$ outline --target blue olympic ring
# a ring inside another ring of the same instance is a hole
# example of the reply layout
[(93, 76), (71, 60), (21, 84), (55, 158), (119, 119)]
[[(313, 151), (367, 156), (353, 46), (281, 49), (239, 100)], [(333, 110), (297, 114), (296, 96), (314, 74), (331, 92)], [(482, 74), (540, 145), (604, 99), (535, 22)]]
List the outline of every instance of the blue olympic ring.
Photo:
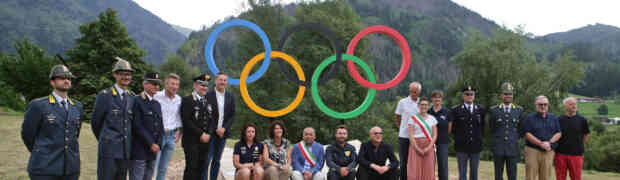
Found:
[[(264, 45), (265, 51), (265, 57), (263, 62), (259, 69), (253, 74), (248, 77), (247, 82), (248, 84), (254, 82), (264, 74), (268, 68), (270, 63), (271, 51), (271, 46), (268, 38), (266, 34), (260, 27), (253, 23), (245, 20), (238, 19), (234, 19), (226, 22), (216, 27), (213, 31), (209, 36), (206, 44), (205, 45), (205, 59), (209, 68), (211, 72), (215, 75), (220, 72), (220, 71), (216, 65), (213, 56), (214, 46), (217, 40), (217, 36), (223, 31), (228, 28), (236, 26), (245, 27), (250, 29), (255, 32), (259, 36), (262, 41)], [(228, 83), (235, 85), (240, 85), (240, 79), (229, 78)]]

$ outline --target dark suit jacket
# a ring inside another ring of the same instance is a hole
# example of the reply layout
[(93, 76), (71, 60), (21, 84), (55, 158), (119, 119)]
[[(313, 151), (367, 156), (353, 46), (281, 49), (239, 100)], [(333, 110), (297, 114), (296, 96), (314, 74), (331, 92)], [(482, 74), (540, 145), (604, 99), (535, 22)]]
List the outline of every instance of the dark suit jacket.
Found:
[(134, 120), (132, 121), (133, 135), (134, 138), (132, 142), (132, 160), (155, 160), (157, 153), (151, 152), (150, 148), (152, 144), (156, 144), (161, 147), (161, 144), (164, 133), (162, 114), (160, 104), (155, 100), (149, 100), (143, 91), (140, 95), (135, 97), (133, 109), (134, 115)]
[(484, 126), (485, 126), (485, 121), (486, 109), (479, 104), (475, 104), (474, 107), (473, 114), (466, 108), (464, 104), (460, 104), (453, 107), (450, 111), (449, 118), (452, 123), (452, 132), (454, 135), (454, 143), (456, 152), (474, 153), (478, 153), (482, 151)]
[[(235, 103), (233, 95), (228, 91), (225, 92), (224, 113), (223, 122), (223, 126), (226, 130), (224, 137), (225, 138), (229, 137), (230, 135), (230, 129), (234, 119), (235, 115)], [(219, 117), (219, 113), (223, 112), (219, 112), (215, 90), (210, 90), (212, 91), (207, 92), (206, 97), (209, 104), (213, 107), (213, 111), (212, 116), (214, 121), (214, 125), (217, 130), (217, 124)]]
[(99, 143), (99, 150), (98, 148), (99, 157), (115, 159), (120, 159), (129, 160), (131, 154), (132, 126), (133, 113), (134, 93), (130, 91), (122, 101), (114, 86), (101, 91), (97, 94), (91, 120), (92, 130)]
[(182, 97), (181, 110), (181, 118), (183, 123), (183, 127), (182, 146), (185, 147), (197, 144), (209, 144), (200, 142), (200, 136), (204, 133), (208, 133), (212, 138), (215, 134), (216, 126), (217, 121), (213, 121), (213, 112), (217, 107), (207, 102), (207, 106), (201, 106), (199, 101), (194, 100), (194, 98), (192, 94)]
[(69, 99), (69, 109), (67, 113), (53, 95), (38, 98), (30, 102), (24, 116), (21, 133), (22, 140), (30, 153), (30, 157), (27, 168), (28, 174), (56, 176), (80, 174), (80, 159), (78, 139), (81, 127), (81, 120), (83, 113), (83, 106), (77, 100)]

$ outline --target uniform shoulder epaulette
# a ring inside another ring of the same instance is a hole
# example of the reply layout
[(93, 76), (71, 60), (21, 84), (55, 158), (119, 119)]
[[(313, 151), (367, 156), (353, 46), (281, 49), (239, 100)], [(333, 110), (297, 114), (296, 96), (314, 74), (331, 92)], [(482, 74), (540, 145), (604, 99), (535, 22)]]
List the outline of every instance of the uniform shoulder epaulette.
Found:
[(460, 106), (460, 104), (458, 105), (454, 105), (454, 106), (450, 108), (453, 109), (454, 109), (458, 107), (459, 106)]
[(499, 105), (494, 105), (490, 107), (490, 109), (494, 109), (499, 107)]
[(127, 91), (130, 96), (136, 96), (136, 95), (133, 91), (129, 90)]
[(110, 91), (109, 92), (107, 88), (105, 89), (104, 89), (98, 92), (104, 94), (108, 94)]

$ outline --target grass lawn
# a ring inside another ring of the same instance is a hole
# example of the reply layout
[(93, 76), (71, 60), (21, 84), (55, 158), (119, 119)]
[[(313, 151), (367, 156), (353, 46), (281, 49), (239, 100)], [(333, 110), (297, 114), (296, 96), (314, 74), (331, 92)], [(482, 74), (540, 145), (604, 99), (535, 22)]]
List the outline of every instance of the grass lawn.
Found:
[[(2, 154), (0, 161), (0, 179), (8, 179), (12, 180), (29, 179), (26, 170), (29, 154), (20, 138), (21, 124), (23, 120), (23, 116), (18, 113), (13, 115), (0, 115), (0, 143), (1, 141), (0, 150)], [(81, 172), (80, 179), (96, 179), (97, 144), (89, 124), (84, 123), (82, 127), (80, 138), (81, 168)], [(620, 174), (616, 173), (607, 173), (592, 171), (585, 171), (583, 174), (583, 179), (602, 180), (615, 180), (620, 179)], [(493, 163), (488, 161), (482, 161), (480, 164), (479, 175), (480, 179), (493, 179)], [(449, 159), (450, 179), (455, 179), (458, 177), (456, 159), (452, 158)], [(171, 163), (178, 162), (185, 158), (180, 143), (178, 143)], [(168, 168), (168, 175), (177, 174), (176, 177), (182, 173), (182, 164), (170, 165), (175, 167)], [(524, 164), (519, 164), (518, 174), (520, 179), (524, 179)], [(230, 147), (238, 140), (230, 138), (227, 142), (227, 146)]]
[[(584, 102), (582, 103), (578, 103), (578, 109), (580, 114), (587, 117), (602, 116), (598, 114), (598, 109), (602, 103), (598, 102)], [(608, 115), (605, 117), (620, 117), (620, 104), (616, 104), (612, 101), (607, 101), (606, 103), (608, 107)]]
[[(29, 154), (21, 139), (21, 126), (23, 119), (23, 115), (0, 115), (0, 143), (1, 141), (0, 150), (2, 156), (0, 160), (0, 179), (21, 180), (21, 179), (25, 180), (29, 179), (26, 169), (28, 162)], [(81, 163), (81, 172), (80, 179), (84, 180), (96, 179), (97, 155), (97, 142), (92, 132), (90, 124), (83, 122), (79, 140)], [(178, 142), (178, 144), (171, 162), (179, 160), (184, 158), (183, 150)]]

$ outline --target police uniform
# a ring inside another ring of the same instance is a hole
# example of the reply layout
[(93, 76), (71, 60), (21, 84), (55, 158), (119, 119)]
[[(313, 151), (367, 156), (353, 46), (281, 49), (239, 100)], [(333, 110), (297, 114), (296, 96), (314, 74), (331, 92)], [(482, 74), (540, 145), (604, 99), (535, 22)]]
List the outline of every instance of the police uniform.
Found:
[[(491, 130), (492, 148), (495, 171), (495, 180), (503, 180), (503, 172), (504, 164), (506, 165), (508, 178), (510, 180), (516, 180), (517, 170), (517, 165), (519, 154), (519, 127), (524, 111), (522, 107), (512, 104), (508, 105), (501, 104), (493, 106), (489, 110), (490, 117), (489, 120)], [(504, 83), (502, 86), (502, 93), (507, 94), (513, 94), (513, 87), (508, 83)]]
[[(216, 107), (212, 107), (205, 96), (201, 96), (196, 92), (195, 92), (183, 97), (181, 104), (181, 118), (183, 123), (183, 127), (182, 145), (184, 149), (186, 161), (186, 165), (183, 179), (188, 180), (201, 179), (202, 173), (207, 171), (206, 162), (209, 144), (208, 142), (204, 143), (200, 141), (200, 137), (204, 133), (208, 134), (211, 139), (215, 137), (215, 129), (216, 127), (212, 117), (213, 111)], [(210, 79), (210, 75), (204, 74), (194, 78), (194, 82), (202, 85), (207, 86)]]
[[(151, 180), (153, 175), (157, 153), (151, 151), (151, 146), (155, 144), (161, 147), (162, 138), (164, 133), (161, 108), (160, 104), (144, 91), (135, 97), (133, 109), (134, 118), (132, 122), (132, 131), (133, 135), (131, 159), (135, 161), (131, 170), (130, 171), (130, 180)], [(144, 75), (144, 80), (150, 83), (161, 83), (158, 73), (148, 73)]]
[[(81, 118), (83, 114), (83, 106), (77, 101), (70, 98), (63, 99), (55, 93), (50, 94), (50, 95), (33, 100), (29, 104), (25, 114), (21, 132), (22, 139), (30, 154), (27, 170), (31, 179), (35, 180), (50, 179), (78, 180), (80, 171), (80, 160), (78, 139), (81, 127)], [(62, 65), (53, 66), (50, 79), (60, 76), (74, 78), (68, 68)]]
[[(480, 153), (482, 150), (482, 134), (484, 131), (485, 122), (484, 122), (486, 111), (483, 106), (471, 103), (473, 104), (462, 104), (454, 106), (450, 111), (450, 120), (452, 124), (452, 132), (454, 135), (454, 144), (457, 155), (459, 170), (459, 176), (461, 180), (465, 179), (467, 172), (466, 172), (468, 161), (470, 161), (470, 175), (472, 180), (478, 179), (477, 178), (478, 165), (480, 157)], [(477, 91), (470, 86), (469, 86), (461, 91), (465, 93), (474, 93)]]
[[(130, 160), (132, 140), (132, 127), (134, 98), (135, 94), (129, 90), (122, 91), (115, 86), (105, 89), (99, 92), (96, 97), (91, 123), (93, 132), (98, 142), (98, 153), (97, 176), (99, 180), (118, 179), (126, 179), (128, 169), (132, 163)], [(128, 61), (117, 58), (118, 60), (114, 68), (113, 72), (122, 71), (133, 71)]]

